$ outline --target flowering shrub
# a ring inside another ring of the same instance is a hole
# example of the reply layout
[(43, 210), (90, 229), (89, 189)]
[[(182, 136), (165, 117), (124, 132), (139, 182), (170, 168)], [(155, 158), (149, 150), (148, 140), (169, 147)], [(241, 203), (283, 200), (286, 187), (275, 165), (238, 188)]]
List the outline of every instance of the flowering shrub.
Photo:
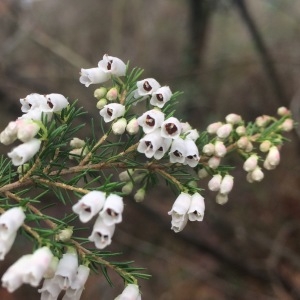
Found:
[[(94, 92), (99, 112), (99, 126), (93, 123), (91, 135), (84, 140), (75, 137), (84, 124), (76, 125), (75, 121), (84, 111), (75, 107), (77, 103), (59, 94), (40, 95), (31, 94), (20, 100), (22, 114), (17, 120), (10, 122), (0, 135), (1, 144), (9, 145), (17, 141), (22, 142), (7, 154), (9, 159), (1, 157), (0, 260), (4, 259), (14, 243), (18, 230), (33, 242), (34, 253), (21, 256), (2, 276), (2, 286), (12, 293), (24, 283), (40, 288), (41, 299), (57, 299), (61, 291), (65, 291), (63, 299), (79, 299), (91, 270), (101, 269), (105, 277), (110, 280), (106, 269), (112, 269), (124, 279), (125, 285), (123, 292), (114, 299), (142, 299), (137, 280), (150, 277), (141, 269), (124, 263), (109, 262), (109, 253), (105, 250), (113, 241), (113, 235), (122, 219), (124, 204), (130, 194), (138, 202), (143, 201), (147, 190), (158, 182), (157, 178), (161, 178), (176, 191), (175, 201), (166, 214), (170, 215), (171, 230), (180, 233), (189, 222), (204, 220), (205, 200), (201, 193), (201, 179), (209, 176), (208, 188), (216, 193), (216, 203), (225, 204), (234, 185), (234, 179), (230, 172), (233, 167), (222, 164), (228, 152), (235, 152), (242, 157), (247, 180), (251, 183), (263, 180), (264, 171), (276, 168), (280, 161), (280, 149), (284, 140), (282, 133), (293, 129), (293, 122), (289, 110), (283, 107), (278, 109), (278, 118), (265, 115), (257, 118), (255, 122), (247, 123), (237, 114), (229, 114), (224, 120), (208, 125), (207, 130), (199, 131), (186, 122), (176, 117), (175, 105), (180, 92), (173, 93), (168, 86), (162, 86), (154, 78), (140, 79), (143, 70), (131, 68), (118, 58), (105, 55), (96, 68), (81, 70), (80, 82), (87, 87), (93, 84), (99, 85)], [(42, 200), (46, 194), (55, 195), (55, 201), (65, 203), (68, 213), (62, 220), (48, 214), (47, 205)], [(94, 222), (93, 228), (89, 228), (89, 236), (80, 237), (72, 226), (74, 218), (83, 223)], [(140, 115), (135, 114), (140, 107), (145, 108)], [(112, 175), (116, 170), (117, 176)]]

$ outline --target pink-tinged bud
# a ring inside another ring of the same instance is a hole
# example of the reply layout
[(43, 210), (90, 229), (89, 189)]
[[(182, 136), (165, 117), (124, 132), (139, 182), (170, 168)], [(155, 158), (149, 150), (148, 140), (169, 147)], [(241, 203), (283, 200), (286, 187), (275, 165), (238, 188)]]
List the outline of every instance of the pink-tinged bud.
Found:
[(104, 98), (107, 92), (107, 89), (105, 87), (101, 87), (97, 89), (94, 91), (94, 97), (98, 99), (99, 100), (102, 98)]
[(218, 129), (216, 133), (217, 135), (220, 139), (224, 139), (228, 137), (232, 131), (232, 124), (225, 124), (223, 125), (219, 128)]
[(255, 122), (258, 127), (262, 127), (266, 125), (271, 119), (271, 117), (267, 115), (262, 115), (264, 116), (260, 116), (256, 118)]
[(221, 158), (216, 156), (212, 156), (208, 161), (208, 166), (213, 169), (215, 169), (219, 167), (221, 160)]
[(216, 203), (217, 203), (221, 205), (223, 205), (227, 203), (228, 201), (228, 194), (224, 194), (218, 193), (216, 197)]
[(261, 181), (264, 177), (264, 173), (262, 172), (261, 168), (257, 166), (253, 171), (249, 173), (253, 181), (257, 181), (257, 182)]
[(133, 135), (137, 134), (139, 130), (139, 126), (138, 122), (136, 118), (132, 118), (134, 119), (131, 119), (128, 123), (126, 127), (126, 132), (127, 130), (128, 134)]
[(112, 88), (107, 92), (106, 97), (108, 101), (115, 101), (118, 97), (118, 92), (117, 88), (114, 87)]
[(220, 187), (220, 193), (223, 194), (227, 194), (232, 190), (233, 186), (234, 180), (233, 176), (227, 174), (227, 176), (226, 174), (222, 180)]
[(209, 175), (205, 168), (203, 168), (198, 171), (198, 176), (200, 179), (204, 179), (205, 178)]
[(276, 168), (276, 166), (275, 165), (271, 165), (267, 159), (266, 159), (263, 164), (263, 167), (267, 170), (272, 170)]
[(217, 122), (210, 124), (207, 128), (207, 132), (210, 134), (216, 134), (217, 130), (224, 124), (221, 122)]
[(289, 115), (291, 114), (290, 110), (289, 110), (285, 107), (279, 107), (277, 111), (277, 114), (280, 116), (284, 116)]
[(227, 151), (226, 147), (222, 141), (216, 141), (215, 144), (215, 155), (219, 157), (224, 157), (226, 155)]
[(241, 122), (242, 120), (241, 116), (237, 114), (233, 113), (230, 114), (225, 117), (226, 122), (232, 124), (237, 124)]
[(294, 127), (294, 121), (291, 119), (286, 119), (282, 124), (280, 127), (282, 130), (287, 132), (291, 131)]
[(216, 176), (215, 174), (209, 182), (208, 181), (208, 186), (209, 190), (214, 191), (219, 191), (221, 185), (222, 177), (220, 174), (216, 174)]
[(280, 160), (280, 153), (277, 147), (276, 146), (272, 146), (269, 151), (268, 156), (267, 154), (266, 161), (267, 161), (269, 165), (273, 166), (277, 166), (279, 164)]
[(268, 152), (270, 148), (272, 145), (272, 143), (268, 140), (266, 140), (261, 143), (259, 148), (261, 152)]
[(246, 134), (246, 130), (245, 126), (241, 126), (243, 125), (239, 126), (236, 128), (236, 133), (240, 136), (242, 136)]
[(33, 121), (29, 119), (20, 119), (16, 122), (18, 123), (18, 128), (17, 137), (20, 141), (25, 142), (27, 142), (34, 138), (40, 129), (40, 126), (36, 123)]
[(243, 136), (237, 141), (237, 145), (239, 149), (246, 149), (248, 144), (249, 144), (249, 140), (248, 137), (244, 136)]
[(208, 156), (210, 156), (214, 154), (215, 152), (215, 145), (211, 143), (204, 145), (203, 150), (202, 148), (202, 152)]
[(258, 161), (258, 157), (256, 155), (252, 155), (244, 162), (243, 169), (247, 172), (253, 171), (257, 166)]
[(115, 135), (122, 135), (125, 131), (127, 124), (127, 120), (125, 118), (121, 118), (117, 120), (112, 126), (112, 130)]

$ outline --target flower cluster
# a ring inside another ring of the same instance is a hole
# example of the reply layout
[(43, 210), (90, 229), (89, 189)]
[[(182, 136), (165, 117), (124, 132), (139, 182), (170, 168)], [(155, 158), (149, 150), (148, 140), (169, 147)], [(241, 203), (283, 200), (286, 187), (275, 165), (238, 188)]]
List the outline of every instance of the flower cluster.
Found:
[(91, 220), (94, 216), (98, 215), (94, 225), (93, 230), (90, 236), (89, 235), (89, 240), (95, 243), (96, 248), (102, 249), (111, 244), (112, 239), (115, 229), (115, 224), (122, 222), (122, 215), (124, 207), (123, 198), (115, 194), (110, 194), (107, 198), (105, 193), (100, 191), (91, 191), (80, 199), (73, 207), (73, 211), (78, 214), (81, 222), (85, 223)]
[(40, 130), (42, 124), (41, 122), (43, 117), (49, 121), (54, 113), (58, 113), (69, 104), (67, 99), (62, 94), (54, 94), (42, 95), (34, 93), (29, 95), (24, 98), (20, 99), (21, 105), (21, 110), (24, 114), (15, 121), (10, 122), (4, 130), (0, 134), (0, 142), (8, 146), (18, 139), (24, 143), (14, 148), (8, 155), (12, 160), (13, 165), (20, 166), (28, 161), (39, 151), (41, 143), (40, 139), (34, 138)]

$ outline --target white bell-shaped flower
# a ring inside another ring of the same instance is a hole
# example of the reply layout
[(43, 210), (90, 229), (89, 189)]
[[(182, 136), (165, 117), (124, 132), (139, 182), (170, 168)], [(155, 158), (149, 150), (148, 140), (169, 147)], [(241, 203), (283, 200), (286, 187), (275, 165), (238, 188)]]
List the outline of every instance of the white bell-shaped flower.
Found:
[(95, 215), (99, 213), (102, 208), (103, 208), (105, 200), (105, 193), (100, 191), (92, 191), (82, 197), (72, 208), (73, 212), (79, 215), (79, 218), (81, 222), (85, 223), (91, 220)]
[(15, 207), (10, 209), (3, 213), (0, 217), (0, 239), (6, 241), (4, 240), (8, 240), (11, 236), (12, 234), (13, 236), (22, 225), (26, 217), (24, 212), (22, 208), (20, 207)]
[(115, 228), (115, 224), (108, 226), (104, 223), (101, 216), (99, 216), (96, 221), (94, 225), (92, 233), (88, 238), (91, 241), (95, 243), (96, 248), (101, 249), (102, 249), (111, 244), (112, 238)]
[(44, 95), (42, 95), (35, 93), (31, 93), (33, 94), (28, 95), (24, 98), (20, 99), (20, 103), (22, 104), (21, 109), (22, 112), (26, 113), (30, 111), (31, 110), (38, 109), (42, 110), (47, 108), (47, 101)]
[(222, 176), (219, 174), (215, 174), (208, 183), (208, 186), (209, 190), (214, 191), (219, 191), (220, 189), (221, 184), (222, 180)]
[(37, 287), (42, 279), (47, 270), (51, 263), (53, 257), (52, 253), (48, 247), (43, 247), (38, 249), (37, 249), (32, 255), (30, 259), (30, 263), (26, 269), (24, 269), (23, 276), (23, 281), (24, 283), (28, 283), (32, 286)]
[(103, 57), (103, 59), (99, 61), (98, 66), (99, 68), (105, 72), (105, 73), (110, 74), (117, 76), (124, 76), (126, 72), (126, 64), (120, 59), (116, 57), (110, 56), (106, 54)]
[(152, 96), (150, 100), (150, 104), (157, 107), (162, 108), (165, 104), (167, 102), (171, 99), (172, 93), (169, 87), (168, 86), (164, 86), (159, 88), (154, 92), (153, 91)]
[(30, 264), (31, 258), (31, 254), (27, 255), (24, 255), (20, 258), (12, 265), (10, 266), (4, 274), (1, 279), (2, 283), (2, 287), (6, 288), (10, 293), (14, 292), (17, 289), (24, 283), (23, 278), (23, 274), (25, 269), (26, 270)]
[(122, 221), (122, 215), (124, 207), (123, 199), (121, 196), (114, 194), (110, 194), (107, 198), (104, 204), (102, 211), (98, 214), (102, 217), (102, 221), (106, 224), (104, 225), (110, 226), (114, 224), (119, 223)]
[(121, 104), (117, 103), (112, 103), (105, 105), (100, 111), (100, 115), (104, 118), (104, 122), (108, 123), (116, 119), (117, 118), (122, 117), (125, 113), (125, 106)]
[(147, 158), (149, 158), (153, 157), (156, 152), (161, 146), (163, 142), (163, 137), (162, 139), (160, 129), (156, 129), (156, 130), (150, 133), (145, 135), (139, 142), (137, 149), (138, 152), (143, 153), (144, 153)]
[(137, 119), (138, 123), (142, 128), (145, 134), (146, 133), (147, 134), (152, 132), (156, 129), (160, 127), (164, 120), (164, 113), (157, 109), (153, 109), (148, 111), (147, 111), (141, 116)]
[(55, 93), (51, 93), (53, 94), (48, 94), (45, 96), (47, 101), (47, 104), (49, 108), (49, 109), (45, 111), (58, 112), (67, 107), (69, 104), (68, 100), (63, 95)]
[(90, 270), (90, 268), (86, 267), (88, 266), (80, 265), (77, 270), (77, 274), (76, 277), (70, 287), (67, 289), (65, 294), (62, 300), (79, 300), (83, 291), (84, 287), (85, 284), (89, 276)]
[(198, 193), (194, 193), (191, 198), (191, 201), (190, 206), (187, 213), (190, 221), (202, 221), (204, 216), (205, 206), (204, 197), (203, 197)]
[(174, 224), (182, 222), (189, 209), (191, 202), (192, 197), (189, 194), (182, 192), (176, 199), (173, 205), (171, 210), (167, 213), (172, 216), (172, 223), (174, 223)]
[(41, 289), (38, 289), (38, 292), (41, 293), (41, 300), (57, 300), (57, 298), (62, 290), (55, 279), (55, 277), (52, 278), (44, 280), (43, 285)]
[(57, 283), (61, 290), (65, 290), (69, 288), (72, 284), (74, 281), (76, 277), (78, 266), (78, 259), (76, 254), (74, 253), (65, 253), (61, 259), (59, 261), (55, 274), (54, 279)]
[(185, 164), (189, 165), (191, 167), (195, 167), (198, 165), (200, 157), (199, 155), (199, 151), (194, 141), (190, 139), (185, 139), (187, 140), (184, 140), (186, 151), (185, 155), (186, 155), (184, 163)]
[(138, 285), (134, 284), (128, 284), (120, 295), (115, 298), (115, 300), (141, 300), (141, 296)]
[(34, 138), (29, 141), (22, 144), (16, 147), (10, 152), (8, 153), (8, 157), (12, 158), (12, 163), (14, 166), (18, 166), (22, 165), (28, 161), (38, 152), (40, 148), (41, 142), (39, 139)]
[(106, 82), (110, 78), (109, 74), (104, 72), (103, 69), (96, 67), (98, 68), (82, 69), (81, 69), (79, 81), (87, 87), (91, 84), (96, 84)]
[(255, 154), (251, 155), (246, 159), (246, 160), (243, 165), (243, 169), (247, 172), (251, 172), (252, 171), (256, 168), (258, 163), (258, 159), (257, 155), (253, 155)]
[(171, 145), (172, 141), (172, 139), (170, 138), (162, 138), (162, 142), (159, 148), (155, 151), (154, 156), (154, 157), (156, 160), (160, 160), (165, 154), (169, 149)]
[(183, 230), (185, 227), (187, 223), (189, 218), (188, 219), (188, 214), (185, 214), (181, 220), (179, 221), (173, 221), (172, 219), (171, 224), (171, 230), (172, 230), (176, 233), (177, 233)]
[(183, 163), (185, 162), (186, 152), (186, 145), (183, 139), (179, 138), (173, 140), (169, 154), (171, 163)]
[(17, 233), (16, 231), (9, 236), (9, 238), (4, 240), (0, 238), (0, 261), (3, 260), (4, 260), (5, 256), (10, 250), (15, 240)]
[(228, 174), (227, 174), (223, 177), (220, 187), (220, 193), (223, 194), (227, 194), (232, 190), (234, 181), (234, 177)]
[(144, 96), (150, 95), (154, 92), (158, 90), (159, 87), (160, 89), (160, 85), (155, 79), (151, 78), (148, 78), (137, 82), (137, 89), (135, 92), (134, 97), (136, 98)]
[(170, 117), (162, 123), (161, 128), (161, 133), (162, 137), (166, 138), (170, 138), (177, 139), (179, 136), (181, 132), (182, 127), (181, 123), (178, 119), (174, 117)]

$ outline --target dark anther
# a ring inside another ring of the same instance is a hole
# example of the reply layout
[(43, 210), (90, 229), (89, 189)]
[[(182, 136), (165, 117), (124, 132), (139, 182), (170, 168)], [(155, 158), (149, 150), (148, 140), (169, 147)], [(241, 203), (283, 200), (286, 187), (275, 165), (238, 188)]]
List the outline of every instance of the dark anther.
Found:
[(177, 157), (182, 157), (182, 153), (177, 150), (176, 150), (172, 153)]
[(112, 116), (113, 112), (113, 109), (107, 108), (107, 114), (110, 116)]
[(91, 208), (87, 206), (88, 207), (84, 208), (84, 211), (89, 212), (91, 212)]
[(163, 147), (162, 146), (159, 148), (158, 149), (157, 151), (163, 151)]
[(168, 134), (172, 135), (174, 133), (178, 130), (176, 125), (172, 123), (167, 123), (165, 126), (166, 130), (168, 133)]
[(49, 100), (50, 101), (47, 101), (48, 106), (52, 109), (54, 107), (53, 103)]
[(143, 85), (144, 90), (148, 92), (151, 91), (152, 87), (149, 83), (148, 81), (145, 81)]
[(112, 67), (113, 60), (110, 60), (107, 65), (107, 70), (111, 70), (111, 65)]
[(145, 141), (145, 143), (148, 149), (149, 146), (151, 150), (153, 147), (152, 143), (149, 141)]
[(113, 210), (109, 208), (108, 210), (107, 208), (107, 214), (110, 216), (114, 217), (118, 216), (118, 213), (117, 213)]
[(156, 97), (158, 101), (163, 102), (164, 98), (163, 100), (163, 95), (161, 94), (157, 94)]
[(147, 115), (146, 118), (145, 123), (149, 126), (153, 127), (155, 124), (155, 122), (154, 118), (150, 117), (152, 116)]

